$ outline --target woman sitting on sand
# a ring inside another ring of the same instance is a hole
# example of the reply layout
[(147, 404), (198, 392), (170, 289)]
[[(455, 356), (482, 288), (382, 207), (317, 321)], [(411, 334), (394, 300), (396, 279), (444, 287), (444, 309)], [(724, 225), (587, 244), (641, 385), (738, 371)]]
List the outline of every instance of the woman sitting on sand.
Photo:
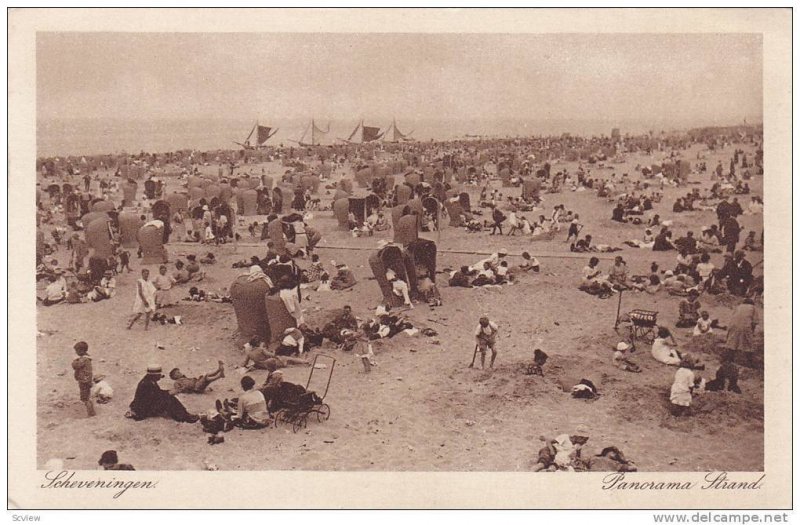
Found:
[(652, 249), (654, 242), (654, 237), (650, 228), (646, 228), (642, 239), (635, 239), (623, 242), (623, 244), (633, 247), (645, 249)]
[(304, 283), (313, 283), (319, 280), (321, 276), (324, 272), (324, 267), (316, 253), (311, 256), (311, 263), (308, 269), (304, 270), (302, 273), (301, 281)]
[(760, 198), (756, 196), (751, 198), (751, 201), (748, 206), (747, 214), (751, 215), (762, 214), (764, 206)]
[(710, 254), (703, 252), (700, 257), (700, 262), (697, 264), (695, 269), (699, 277), (700, 282), (699, 287), (701, 290), (712, 285), (711, 278), (715, 269), (714, 264), (710, 262)]
[(49, 277), (50, 285), (49, 283), (46, 289), (46, 295), (43, 301), (44, 306), (49, 306), (60, 303), (66, 298), (67, 292), (67, 284), (62, 272), (59, 268), (55, 273)]
[(627, 266), (622, 256), (616, 256), (614, 264), (611, 267), (609, 274), (609, 280), (612, 284), (624, 287), (627, 286)]
[(185, 268), (184, 262), (178, 259), (175, 264), (175, 272), (173, 272), (173, 277), (176, 284), (181, 284), (189, 282), (191, 279), (189, 272)]
[(745, 239), (743, 249), (749, 251), (763, 251), (763, 243), (758, 241), (755, 236), (756, 232), (752, 230), (748, 232), (748, 236)]
[(653, 251), (667, 251), (674, 250), (675, 248), (672, 242), (672, 233), (665, 225), (659, 234), (655, 237), (653, 245)]
[(607, 277), (603, 275), (601, 270), (598, 268), (599, 260), (597, 257), (591, 257), (587, 266), (582, 269), (582, 280), (580, 289), (588, 293), (601, 296), (606, 295), (612, 295), (614, 291)]
[(657, 336), (654, 340), (652, 345), (651, 354), (654, 359), (664, 364), (672, 366), (678, 366), (681, 361), (681, 355), (677, 348), (677, 344), (674, 338), (668, 329), (664, 327), (658, 327)]
[(356, 280), (352, 271), (344, 264), (338, 264), (340, 265), (335, 265), (337, 270), (336, 276), (330, 281), (330, 288), (333, 290), (343, 290), (355, 286)]
[(698, 242), (698, 247), (702, 250), (706, 251), (711, 252), (719, 251), (719, 239), (712, 228), (707, 228), (703, 227), (700, 238)]

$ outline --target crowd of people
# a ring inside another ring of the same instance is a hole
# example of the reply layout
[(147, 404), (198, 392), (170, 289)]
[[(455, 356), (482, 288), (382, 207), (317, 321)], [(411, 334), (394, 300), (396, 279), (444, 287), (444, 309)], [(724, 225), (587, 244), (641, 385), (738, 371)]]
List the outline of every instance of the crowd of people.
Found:
[[(280, 301), (293, 325), (280, 333), (273, 344), (254, 337), (243, 347), (239, 396), (219, 401), (208, 413), (190, 413), (178, 396), (207, 393), (211, 384), (225, 377), (224, 363), (205, 375), (189, 378), (176, 366), (170, 371), (173, 388), (162, 388), (163, 371), (159, 362), (148, 365), (124, 416), (137, 421), (159, 416), (214, 429), (212, 444), (219, 444), (219, 428), (264, 429), (274, 421), (278, 407), (309, 393), (283, 380), (282, 367), (311, 365), (310, 351), (327, 343), (357, 359), (368, 373), (378, 364), (374, 346), (404, 332), (430, 331), (408, 314), (421, 302), (441, 307), (444, 295), (436, 284), (436, 271), (417, 266), (414, 280), (388, 267), (381, 273), (398, 307), (385, 297), (372, 319), (357, 319), (348, 305), (330, 321), (315, 327), (305, 302), (309, 293), (331, 293), (346, 304), (344, 292), (362, 283), (347, 264), (321, 261), (318, 247), (322, 236), (312, 215), (323, 213), (322, 202), (348, 186), (334, 182), (337, 169), (369, 170), (379, 157), (403, 164), (396, 174), (406, 179), (394, 185), (374, 179), (368, 189), (378, 203), (359, 216), (349, 209), (346, 230), (355, 237), (392, 235), (396, 225), (388, 219), (394, 208), (415, 219), (418, 232), (437, 232), (458, 208), (467, 232), (502, 237), (494, 243), (546, 242), (569, 258), (592, 254), (581, 271), (579, 289), (602, 299), (625, 293), (680, 295), (675, 329), (688, 329), (692, 338), (727, 333), (718, 343), (726, 349), (714, 380), (700, 378), (701, 359), (681, 347), (671, 329), (656, 326), (650, 354), (656, 362), (677, 368), (670, 392), (671, 413), (679, 417), (691, 413), (692, 398), (704, 391), (743, 391), (737, 366), (757, 366), (757, 311), (764, 285), (749, 257), (764, 250), (763, 231), (750, 230), (742, 239), (741, 216), (763, 213), (763, 203), (750, 187), (751, 177), (761, 173), (761, 154), (749, 160), (737, 149), (726, 174), (719, 167), (710, 173), (700, 161), (685, 173), (681, 150), (698, 142), (698, 138), (668, 138), (660, 146), (643, 137), (630, 137), (623, 149), (619, 142), (562, 137), (560, 141), (510, 140), (481, 144), (462, 142), (318, 149), (312, 164), (292, 163), (307, 151), (288, 149), (243, 153), (237, 159), (219, 153), (214, 159), (196, 153), (166, 157), (140, 155), (114, 166), (115, 159), (90, 159), (76, 169), (71, 159), (43, 160), (40, 164), (43, 179), (72, 181), (47, 186), (48, 198), (37, 201), (37, 280), (47, 281), (38, 298), (41, 306), (118, 300), (118, 278), (145, 256), (141, 246), (134, 256), (123, 246), (121, 213), (135, 209), (143, 226), (152, 225), (163, 234), (163, 241), (201, 243), (210, 251), (199, 259), (192, 253), (150, 266), (139, 263), (128, 330), (142, 319), (145, 331), (154, 320), (182, 326), (179, 308), (181, 300), (232, 302), (229, 291), (207, 292), (195, 287), (206, 280), (224, 243), (245, 243), (244, 231), (260, 246), (258, 254), (234, 263), (245, 283), (265, 283), (268, 296)], [(471, 288), (515, 284), (542, 272), (533, 247), (516, 256), (500, 248), (473, 263), (446, 269), (449, 288)], [(641, 257), (618, 254), (611, 263), (600, 262), (603, 254), (627, 249), (594, 242), (600, 224), (581, 209), (570, 210), (558, 201), (562, 192), (591, 193), (610, 210), (604, 227), (644, 229), (643, 237), (624, 242), (625, 246), (657, 252), (676, 251), (675, 267), (639, 267)], [(229, 193), (192, 200), (181, 210), (160, 209), (172, 181), (190, 187), (190, 177), (201, 178), (200, 167), (216, 161), (220, 167), (215, 183), (256, 190), (256, 211), (266, 222), (250, 222)], [(544, 440), (533, 470), (592, 469), (590, 461), (581, 461), (578, 452), (589, 436), (583, 432)], [(75, 344), (74, 376), (89, 417), (96, 414), (95, 402), (105, 404), (114, 396), (106, 376), (94, 375), (87, 341)], [(636, 176), (598, 175), (601, 164), (623, 154), (669, 152), (661, 170), (638, 166)], [(494, 368), (498, 357), (500, 324), (483, 315), (474, 331), (473, 366), (479, 353), (481, 368)], [(105, 213), (111, 255), (101, 257), (84, 221), (101, 201), (114, 203)], [(265, 160), (291, 165), (281, 180), (294, 188), (291, 200), (247, 165)], [(623, 341), (614, 347), (611, 366), (627, 372), (646, 373), (631, 352), (636, 341)], [(724, 326), (701, 306), (707, 297), (728, 294), (738, 303)], [(126, 184), (135, 183), (132, 166), (146, 179), (143, 201), (117, 204)], [(691, 213), (715, 212), (717, 224), (680, 229)], [(594, 457), (615, 463), (619, 469), (635, 468), (615, 446)], [(310, 172), (324, 184), (322, 200), (300, 180)], [(577, 170), (554, 169), (556, 158), (580, 158)], [(458, 189), (479, 191), (478, 206), (470, 208)], [(682, 188), (669, 213), (663, 205), (665, 191)], [(50, 254), (67, 249), (70, 264), (63, 268)], [(184, 166), (174, 180), (163, 172), (167, 164)], [(710, 185), (708, 189), (686, 188), (690, 176)], [(420, 211), (408, 201), (432, 199), (435, 204)], [(266, 370), (265, 382), (258, 387), (252, 373)], [(746, 210), (735, 195), (752, 195)], [(114, 452), (103, 465), (119, 465)], [(716, 149), (718, 136), (702, 138)], [(720, 253), (724, 261), (718, 268), (711, 260)], [(96, 180), (101, 191), (90, 192)], [(112, 167), (112, 176), (100, 174)], [(44, 241), (49, 230), (52, 243)]]

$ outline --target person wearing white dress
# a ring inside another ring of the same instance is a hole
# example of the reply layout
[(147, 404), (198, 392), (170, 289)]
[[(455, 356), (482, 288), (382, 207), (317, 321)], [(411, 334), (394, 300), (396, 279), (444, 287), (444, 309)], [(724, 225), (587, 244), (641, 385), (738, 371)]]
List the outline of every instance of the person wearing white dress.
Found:
[(151, 313), (155, 311), (156, 307), (155, 294), (156, 296), (156, 287), (149, 279), (149, 269), (141, 269), (141, 278), (137, 280), (137, 288), (135, 296), (133, 310), (134, 316), (129, 323), (127, 328), (131, 329), (134, 323), (143, 315), (145, 316), (145, 330), (148, 330)]

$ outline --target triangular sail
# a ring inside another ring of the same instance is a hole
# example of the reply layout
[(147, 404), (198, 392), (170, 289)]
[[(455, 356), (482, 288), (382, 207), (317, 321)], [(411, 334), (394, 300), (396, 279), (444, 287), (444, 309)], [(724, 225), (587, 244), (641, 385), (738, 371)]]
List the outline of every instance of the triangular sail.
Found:
[(271, 127), (258, 125), (257, 128), (257, 145), (260, 146), (267, 142), (268, 139), (275, 135), (275, 134), (279, 130), (275, 129), (274, 132)]
[(405, 134), (400, 131), (396, 124), (396, 122), (393, 122), (395, 138), (395, 142), (396, 142), (404, 140), (409, 140), (410, 136), (413, 132), (413, 131), (406, 133)]
[(384, 135), (380, 131), (380, 127), (366, 126), (362, 126), (362, 142), (365, 143), (378, 140)]
[(397, 126), (394, 119), (392, 123), (388, 128), (384, 135), (384, 139), (393, 142), (398, 142), (406, 140), (412, 140), (411, 137), (412, 131), (408, 133), (402, 133)]
[(320, 135), (327, 135), (330, 131), (330, 123), (328, 123), (327, 129), (323, 130), (316, 126), (315, 122), (312, 118), (311, 128), (312, 126), (312, 140), (311, 145), (316, 145), (320, 144), (321, 139)]

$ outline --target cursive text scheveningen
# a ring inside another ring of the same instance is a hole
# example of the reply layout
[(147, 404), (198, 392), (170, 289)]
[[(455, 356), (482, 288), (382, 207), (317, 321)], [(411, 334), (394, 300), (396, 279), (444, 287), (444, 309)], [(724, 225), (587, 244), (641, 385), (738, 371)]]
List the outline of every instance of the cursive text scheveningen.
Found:
[(120, 480), (112, 477), (109, 479), (84, 479), (76, 478), (76, 472), (63, 470), (61, 471), (50, 471), (44, 474), (46, 482), (40, 486), (44, 489), (106, 489), (115, 490), (112, 498), (117, 499), (130, 489), (151, 489), (157, 487), (158, 481), (142, 481)]

